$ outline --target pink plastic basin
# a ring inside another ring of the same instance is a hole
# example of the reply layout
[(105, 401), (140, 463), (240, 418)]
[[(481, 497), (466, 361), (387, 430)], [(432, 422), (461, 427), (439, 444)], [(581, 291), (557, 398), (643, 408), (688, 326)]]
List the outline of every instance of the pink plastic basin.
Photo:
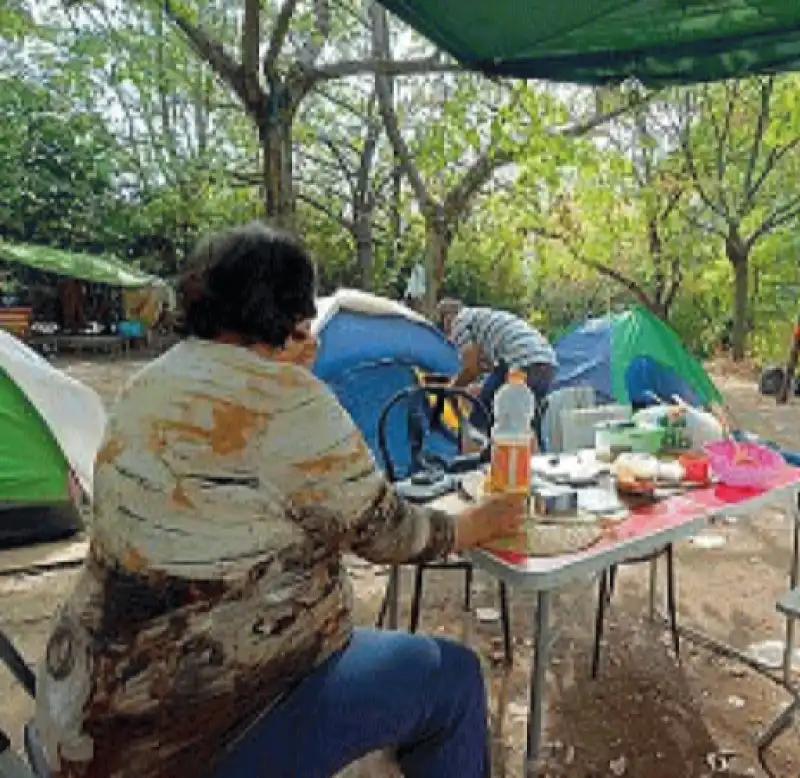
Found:
[[(732, 486), (758, 488), (767, 488), (776, 475), (786, 467), (785, 459), (773, 449), (750, 442), (735, 442), (730, 439), (705, 445), (704, 449), (709, 458), (711, 469), (722, 483)], [(745, 456), (751, 461), (737, 462), (736, 458)]]

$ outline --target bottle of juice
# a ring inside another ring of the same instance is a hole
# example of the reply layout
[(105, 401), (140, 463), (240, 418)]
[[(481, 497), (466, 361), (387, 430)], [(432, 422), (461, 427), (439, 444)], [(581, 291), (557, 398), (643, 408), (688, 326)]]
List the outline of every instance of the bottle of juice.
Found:
[(527, 384), (524, 372), (512, 368), (507, 381), (496, 393), (494, 401), (494, 423), (491, 434), (491, 459), (489, 484), (492, 491), (509, 491), (527, 494), (530, 488), (531, 476), (530, 464), (533, 435), (531, 425), (535, 410), (535, 399)]

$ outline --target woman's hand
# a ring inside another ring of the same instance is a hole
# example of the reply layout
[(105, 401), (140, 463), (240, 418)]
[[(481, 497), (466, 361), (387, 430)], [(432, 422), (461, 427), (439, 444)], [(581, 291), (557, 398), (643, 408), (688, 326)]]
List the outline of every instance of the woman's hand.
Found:
[(521, 531), (525, 516), (527, 500), (526, 494), (498, 493), (485, 495), (476, 505), (463, 512), (457, 519), (456, 530), (456, 550), (479, 546), (493, 540), (515, 535)]

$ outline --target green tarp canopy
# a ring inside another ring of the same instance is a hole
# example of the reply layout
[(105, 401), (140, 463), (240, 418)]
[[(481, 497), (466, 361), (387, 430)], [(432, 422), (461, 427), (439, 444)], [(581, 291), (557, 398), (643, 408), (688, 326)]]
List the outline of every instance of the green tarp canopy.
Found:
[(18, 244), (0, 240), (0, 260), (18, 263), (47, 272), (111, 286), (132, 288), (148, 286), (157, 282), (158, 278), (140, 272), (107, 255), (97, 255), (70, 252), (48, 247), (25, 244)]
[(591, 84), (614, 83), (633, 77), (650, 86), (708, 81), (800, 69), (800, 0), (381, 0), (384, 6), (467, 67), (491, 75)]

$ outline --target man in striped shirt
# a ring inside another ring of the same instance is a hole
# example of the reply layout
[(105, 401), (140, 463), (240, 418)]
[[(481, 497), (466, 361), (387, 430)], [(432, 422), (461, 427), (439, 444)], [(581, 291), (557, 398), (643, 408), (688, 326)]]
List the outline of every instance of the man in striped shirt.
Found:
[[(510, 368), (517, 368), (526, 372), (528, 385), (536, 398), (537, 410), (535, 428), (538, 436), (543, 403), (555, 375), (557, 359), (553, 348), (540, 332), (522, 319), (508, 312), (481, 307), (465, 307), (456, 300), (443, 300), (439, 307), (444, 331), (460, 351), (462, 368), (454, 383), (457, 387), (468, 385), (486, 371), (491, 372), (483, 385), (479, 397), (488, 410), (492, 411), (494, 395), (506, 380)], [(488, 421), (484, 420), (476, 425), (486, 429)]]

